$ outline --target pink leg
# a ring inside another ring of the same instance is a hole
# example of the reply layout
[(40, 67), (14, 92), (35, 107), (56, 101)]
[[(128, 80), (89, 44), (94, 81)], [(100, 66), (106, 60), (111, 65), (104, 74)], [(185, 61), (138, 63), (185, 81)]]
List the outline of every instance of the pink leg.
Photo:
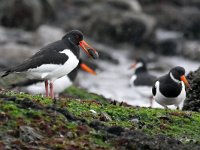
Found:
[(50, 82), (50, 96), (53, 100), (54, 98), (53, 85), (53, 84), (54, 83)]
[(45, 85), (46, 97), (48, 97), (48, 80), (45, 80)]

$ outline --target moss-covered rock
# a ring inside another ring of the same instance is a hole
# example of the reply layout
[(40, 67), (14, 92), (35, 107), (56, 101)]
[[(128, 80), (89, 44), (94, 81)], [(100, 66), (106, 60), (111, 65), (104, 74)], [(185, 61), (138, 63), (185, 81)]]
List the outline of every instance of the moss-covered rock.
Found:
[(56, 101), (51, 99), (42, 97), (38, 95), (34, 96), (22, 93), (16, 93), (9, 91), (0, 90), (0, 147), (11, 149), (100, 149), (164, 149), (200, 149), (200, 132), (199, 128), (200, 124), (200, 114), (193, 112), (186, 112), (174, 110), (153, 109), (127, 106), (122, 106), (117, 103), (113, 105), (110, 101), (101, 96), (95, 94), (89, 93), (85, 90), (74, 87), (71, 87), (66, 91), (68, 96), (64, 95)]
[(186, 89), (188, 90), (187, 93), (187, 97), (184, 103), (183, 110), (197, 111), (200, 112), (200, 85), (199, 87), (200, 83), (200, 68), (193, 72), (190, 72), (187, 77), (188, 80), (191, 86), (192, 90)]

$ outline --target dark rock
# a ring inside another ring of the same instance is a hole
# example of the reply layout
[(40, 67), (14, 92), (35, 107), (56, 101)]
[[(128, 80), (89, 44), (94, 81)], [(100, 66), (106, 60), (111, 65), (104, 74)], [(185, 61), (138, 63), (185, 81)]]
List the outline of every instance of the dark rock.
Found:
[(198, 7), (199, 9), (200, 5), (200, 1), (196, 0), (189, 0), (191, 1), (185, 0), (169, 0), (171, 1), (167, 0), (161, 0), (163, 1), (157, 0), (138, 0), (141, 4), (142, 5), (144, 6), (153, 5), (159, 4), (162, 5), (160, 4), (167, 5), (165, 4), (172, 5), (181, 7), (185, 6)]
[(115, 138), (115, 148), (122, 149), (134, 149), (141, 150), (145, 149), (152, 150), (168, 150), (168, 149), (172, 150), (179, 149), (183, 149), (188, 150), (192, 148), (193, 149), (197, 150), (199, 147), (198, 145), (192, 145), (194, 146), (189, 145), (185, 145), (179, 141), (172, 138), (167, 137), (162, 135), (158, 135), (154, 137), (149, 136), (145, 134), (140, 131), (135, 131), (128, 131), (121, 133), (123, 134)]
[[(156, 23), (154, 19), (151, 17), (145, 14), (140, 12), (136, 12), (131, 9), (125, 10), (120, 7), (120, 6), (125, 7), (120, 3), (126, 3), (127, 6), (127, 1), (123, 1), (117, 2), (111, 1), (107, 2), (103, 1), (105, 2), (95, 2), (91, 4), (91, 8), (86, 10), (82, 7), (82, 14), (72, 20), (68, 19), (66, 22), (65, 28), (67, 31), (72, 29), (75, 28), (79, 29), (85, 32), (89, 36), (98, 41), (109, 44), (114, 45), (114, 46), (122, 43), (137, 44), (141, 44), (142, 41), (150, 36), (153, 31), (154, 27)], [(130, 3), (129, 6), (131, 6)]]
[(33, 142), (37, 140), (40, 140), (44, 137), (38, 133), (37, 132), (34, 128), (27, 126), (20, 126), (20, 130), (19, 128), (20, 132), (20, 139), (25, 142)]
[(30, 1), (22, 0), (11, 0), (7, 1), (1, 1), (1, 5), (0, 10), (1, 13), (0, 18), (0, 22), (3, 26), (10, 27), (17, 27), (22, 28), (28, 30), (33, 30), (37, 28), (44, 20), (49, 19), (54, 17), (54, 11), (51, 4), (50, 5), (50, 1), (46, 0), (41, 1), (39, 0)]
[(184, 37), (191, 39), (200, 38), (200, 29), (198, 28), (199, 24), (200, 15), (200, 11), (198, 8), (192, 7), (180, 7), (175, 5), (171, 5), (163, 3), (157, 3), (159, 4), (149, 6), (149, 7), (144, 10), (146, 10), (145, 12), (155, 16), (156, 19), (159, 27), (162, 28), (169, 30), (177, 31), (182, 32), (184, 33)]
[(50, 109), (58, 112), (62, 114), (69, 120), (73, 121), (77, 121), (78, 119), (70, 113), (67, 109), (68, 108), (58, 108), (51, 106), (47, 106), (46, 109)]
[(198, 60), (199, 62), (200, 58), (200, 42), (198, 41), (184, 41), (182, 51), (183, 56), (186, 56), (184, 57), (194, 60)]
[(188, 89), (187, 90), (187, 97), (184, 103), (183, 110), (197, 111), (200, 112), (200, 86), (199, 88), (200, 82), (200, 68), (193, 72), (190, 72), (187, 77), (188, 80), (191, 86), (192, 90)]
[(118, 135), (122, 135), (120, 134), (125, 131), (124, 130), (122, 127), (118, 126), (111, 126), (113, 127), (109, 127), (107, 130), (108, 133), (110, 133), (120, 136)]
[(96, 120), (92, 121), (89, 123), (90, 124), (88, 125), (96, 130), (101, 130), (105, 129), (105, 125), (100, 121)]
[(112, 57), (112, 55), (108, 53), (101, 51), (99, 51), (99, 59), (102, 60), (108, 61), (114, 64), (119, 64), (119, 60), (116, 59)]
[(41, 109), (41, 105), (40, 107), (39, 105), (35, 103), (31, 100), (28, 98), (24, 98), (24, 99), (19, 101), (20, 107), (25, 109), (30, 108), (37, 109)]
[(4, 95), (4, 100), (8, 101), (12, 101), (15, 102), (17, 98), (14, 96), (9, 97), (7, 96), (5, 97)]

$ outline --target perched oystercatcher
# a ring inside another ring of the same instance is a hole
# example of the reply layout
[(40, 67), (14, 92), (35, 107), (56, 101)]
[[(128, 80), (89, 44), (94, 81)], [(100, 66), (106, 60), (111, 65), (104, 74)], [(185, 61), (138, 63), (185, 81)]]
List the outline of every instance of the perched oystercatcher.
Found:
[(178, 66), (173, 68), (169, 71), (169, 73), (157, 79), (152, 89), (152, 91), (155, 101), (159, 103), (161, 105), (166, 109), (169, 108), (166, 106), (171, 105), (175, 105), (179, 110), (179, 107), (180, 103), (184, 101), (186, 97), (185, 85), (191, 89), (191, 88), (185, 76), (185, 69), (182, 67)]
[(74, 69), (76, 68), (79, 62), (80, 55), (80, 51), (79, 46), (90, 56), (95, 59), (98, 58), (98, 54), (96, 50), (95, 50), (90, 46), (83, 40), (83, 35), (80, 31), (76, 30), (73, 30), (69, 32), (60, 40), (50, 44), (40, 49), (40, 51), (22, 63), (16, 66), (10, 68), (6, 70), (6, 71), (2, 76), (2, 77), (6, 76), (11, 73), (15, 72), (16, 73), (24, 73), (29, 77), (33, 78), (34, 79), (40, 79), (45, 81), (45, 84), (46, 96), (48, 96), (48, 81), (49, 79), (50, 91), (50, 98), (54, 98), (53, 86), (53, 82), (57, 79), (64, 76), (68, 74)]
[[(54, 83), (54, 94), (59, 95), (59, 93), (63, 92), (65, 89), (72, 85), (77, 76), (78, 72), (78, 71), (80, 68), (85, 71), (91, 74), (96, 75), (96, 72), (84, 63), (83, 64), (80, 60), (79, 63), (77, 67), (67, 75), (64, 76), (55, 80)], [(10, 85), (12, 86), (12, 88), (18, 87), (22, 89), (22, 91), (26, 92), (33, 95), (40, 94), (45, 94), (44, 82), (43, 80), (33, 79), (29, 79), (27, 80)]]
[(134, 73), (131, 78), (130, 80), (130, 84), (132, 88), (133, 87), (135, 91), (139, 93), (141, 96), (146, 97), (150, 99), (150, 106), (152, 106), (152, 94), (151, 90), (153, 85), (155, 82), (157, 78), (149, 73), (147, 68), (147, 64), (145, 60), (141, 58), (137, 58), (136, 61), (130, 68), (132, 68), (134, 69)]

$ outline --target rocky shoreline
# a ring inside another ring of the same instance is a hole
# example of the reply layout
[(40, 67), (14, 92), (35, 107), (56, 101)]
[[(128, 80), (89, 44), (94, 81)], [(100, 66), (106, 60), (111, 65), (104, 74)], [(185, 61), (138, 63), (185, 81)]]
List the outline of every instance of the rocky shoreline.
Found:
[(0, 116), (1, 121), (0, 144), (0, 149), (84, 149), (97, 149), (101, 150), (106, 149), (149, 149), (153, 150), (182, 149), (200, 149), (200, 143), (198, 125), (200, 120), (200, 116), (198, 113), (170, 110), (166, 111), (161, 109), (156, 109), (133, 107), (124, 104), (114, 103), (101, 96), (95, 94), (89, 93), (85, 90), (72, 87), (66, 91), (66, 94), (55, 103), (50, 99), (44, 98), (40, 96), (33, 96), (26, 94), (7, 91), (1, 89), (0, 94), (1, 111)]

